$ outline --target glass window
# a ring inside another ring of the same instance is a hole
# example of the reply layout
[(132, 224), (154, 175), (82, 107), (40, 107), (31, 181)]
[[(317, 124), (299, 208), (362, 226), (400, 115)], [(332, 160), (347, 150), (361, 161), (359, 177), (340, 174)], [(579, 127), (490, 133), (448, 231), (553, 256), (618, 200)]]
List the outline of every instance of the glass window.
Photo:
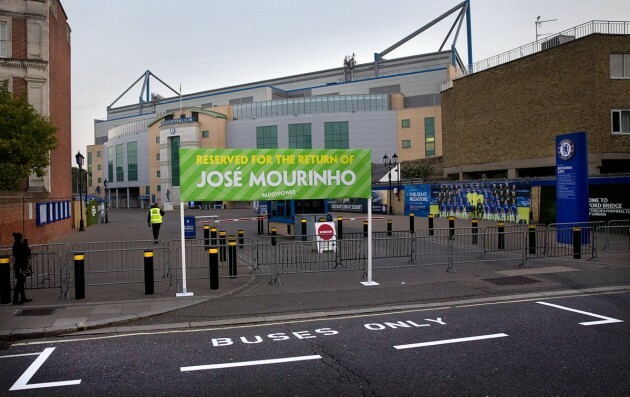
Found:
[(109, 146), (108, 151), (108, 178), (110, 182), (114, 180), (113, 176), (114, 174), (113, 168), (114, 152), (114, 148)]
[(98, 177), (100, 178), (97, 178), (97, 183), (100, 183), (98, 184), (102, 183), (102, 178)]
[(116, 182), (120, 182), (124, 181), (124, 159), (123, 146), (124, 145), (120, 144), (115, 146), (116, 154)]
[(409, 128), (410, 126), (410, 119), (403, 119), (402, 122), (402, 128)]
[(155, 141), (157, 141), (155, 142), (159, 144), (160, 142), (160, 137), (158, 136), (157, 136)]
[(9, 38), (8, 23), (5, 21), (0, 21), (0, 58), (9, 58)]
[(431, 157), (435, 156), (435, 122), (434, 117), (428, 117), (424, 119), (425, 129), (425, 157)]
[(159, 179), (161, 176), (161, 171), (159, 170), (156, 171), (156, 175)]
[(410, 148), (411, 148), (411, 140), (402, 140), (402, 147), (403, 149)]
[(204, 130), (203, 132), (202, 130), (202, 138), (209, 138), (209, 132), (208, 130)]
[(146, 186), (145, 189), (145, 195), (149, 196), (150, 194), (150, 186)]
[(626, 134), (630, 133), (630, 110), (612, 110), (612, 134)]
[(278, 148), (277, 130), (277, 126), (273, 125), (274, 126), (266, 126), (256, 127), (256, 131), (257, 149), (274, 149)]
[(308, 149), (312, 148), (311, 123), (306, 123), (304, 124), (289, 124), (289, 148), (302, 149)]
[(102, 165), (101, 164), (97, 164), (97, 170), (100, 171), (102, 170)]
[(171, 171), (172, 181), (171, 186), (180, 186), (180, 178), (179, 159), (180, 137), (178, 136), (168, 138), (170, 142), (171, 160)]
[(137, 147), (137, 142), (127, 142), (127, 175), (129, 181), (138, 181), (138, 170)]
[(101, 156), (101, 151), (97, 151), (97, 158), (100, 158)]
[(160, 153), (157, 153), (156, 156), (156, 160), (159, 161), (160, 159)]
[(630, 54), (610, 54), (610, 74), (611, 78), (630, 78)]
[(160, 192), (161, 192), (161, 185), (157, 185), (157, 191)]
[(325, 149), (349, 149), (349, 128), (347, 120), (342, 122), (324, 122), (325, 130)]

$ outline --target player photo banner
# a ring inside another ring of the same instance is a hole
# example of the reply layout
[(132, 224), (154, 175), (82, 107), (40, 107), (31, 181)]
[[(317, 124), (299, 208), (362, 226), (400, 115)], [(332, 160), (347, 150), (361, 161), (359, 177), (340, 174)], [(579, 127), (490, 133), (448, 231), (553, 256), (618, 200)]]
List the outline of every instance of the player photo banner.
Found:
[(180, 149), (180, 196), (182, 201), (238, 201), (353, 198), (371, 198), (371, 150), (313, 149)]

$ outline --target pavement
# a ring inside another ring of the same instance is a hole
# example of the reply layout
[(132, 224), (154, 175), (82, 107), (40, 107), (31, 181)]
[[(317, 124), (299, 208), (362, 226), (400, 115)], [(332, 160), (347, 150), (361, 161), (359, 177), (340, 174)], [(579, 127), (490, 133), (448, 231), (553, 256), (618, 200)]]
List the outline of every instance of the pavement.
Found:
[[(404, 267), (393, 269), (374, 269), (374, 279), (379, 285), (364, 286), (361, 271), (292, 274), (281, 276), (281, 284), (271, 285), (269, 276), (242, 275), (235, 279), (221, 278), (219, 290), (210, 290), (208, 280), (188, 279), (187, 290), (193, 296), (177, 297), (175, 288), (157, 282), (154, 295), (145, 295), (143, 284), (129, 284), (86, 287), (86, 299), (75, 299), (72, 287), (67, 298), (62, 299), (59, 288), (27, 290), (27, 296), (34, 301), (22, 305), (0, 304), (0, 339), (6, 341), (76, 334), (82, 335), (139, 332), (259, 323), (436, 307), (511, 299), (536, 299), (595, 293), (630, 293), (630, 252), (600, 254), (600, 261), (589, 261), (587, 257), (577, 260), (570, 257), (531, 259), (529, 268), (518, 267), (519, 261), (476, 262), (456, 265), (456, 272), (446, 272), (445, 266)], [(75, 232), (61, 239), (57, 243), (151, 239), (151, 231), (146, 225), (146, 212), (141, 210), (113, 209), (109, 215), (109, 223), (89, 226), (84, 232)], [(179, 211), (173, 211), (166, 214), (160, 238), (166, 241), (179, 238)], [(228, 210), (206, 211), (187, 211), (187, 215), (216, 215), (218, 219), (233, 219), (254, 216), (249, 210)], [(216, 224), (234, 235), (237, 229), (244, 229), (246, 236), (254, 237), (258, 228), (255, 220)], [(408, 230), (408, 216), (385, 216), (393, 220), (394, 230)], [(344, 223), (344, 232), (361, 231), (362, 221)], [(386, 230), (385, 219), (374, 223), (374, 230)], [(415, 219), (417, 229), (428, 226), (426, 219)], [(447, 220), (436, 219), (436, 228), (445, 227)], [(365, 216), (360, 214), (340, 214), (352, 218)], [(203, 229), (198, 223), (198, 233)]]

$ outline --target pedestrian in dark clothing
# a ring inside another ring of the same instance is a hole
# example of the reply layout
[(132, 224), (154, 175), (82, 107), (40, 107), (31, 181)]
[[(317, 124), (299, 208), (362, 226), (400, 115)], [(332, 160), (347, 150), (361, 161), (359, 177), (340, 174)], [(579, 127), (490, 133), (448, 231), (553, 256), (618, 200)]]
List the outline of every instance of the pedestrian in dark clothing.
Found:
[(14, 273), (16, 284), (14, 291), (12, 304), (17, 305), (32, 301), (32, 299), (27, 299), (25, 295), (25, 285), (26, 277), (25, 272), (27, 272), (29, 268), (29, 260), (31, 255), (31, 251), (26, 240), (23, 241), (21, 232), (13, 232), (14, 242), (12, 248), (12, 253), (14, 257)]
[(152, 230), (155, 244), (158, 244), (159, 234), (160, 229), (162, 222), (162, 218), (165, 214), (163, 210), (158, 207), (157, 203), (154, 203), (150, 210), (148, 215), (147, 220), (149, 227), (152, 227)]

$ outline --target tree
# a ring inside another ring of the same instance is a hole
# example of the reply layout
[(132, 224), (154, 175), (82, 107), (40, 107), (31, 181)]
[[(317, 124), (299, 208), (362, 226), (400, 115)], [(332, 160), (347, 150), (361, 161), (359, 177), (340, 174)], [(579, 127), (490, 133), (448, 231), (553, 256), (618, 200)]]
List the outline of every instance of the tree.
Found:
[(55, 135), (57, 128), (51, 124), (47, 118), (39, 114), (28, 101), (26, 92), (14, 96), (8, 89), (8, 81), (0, 81), (0, 190), (18, 190), (21, 183), (27, 179), (31, 173), (35, 173), (39, 178), (46, 173), (46, 169), (50, 163), (49, 152), (57, 147), (57, 140)]
[(427, 164), (411, 163), (403, 163), (401, 169), (401, 177), (404, 179), (416, 179), (416, 178), (425, 180), (429, 177), (433, 175), (434, 171), (433, 167)]

